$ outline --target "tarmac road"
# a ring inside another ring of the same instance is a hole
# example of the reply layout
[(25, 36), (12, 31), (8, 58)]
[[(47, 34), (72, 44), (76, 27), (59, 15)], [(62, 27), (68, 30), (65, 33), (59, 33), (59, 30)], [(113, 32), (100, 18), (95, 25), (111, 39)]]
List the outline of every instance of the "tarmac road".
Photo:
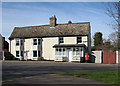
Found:
[(75, 63), (61, 62), (57, 62), (41, 61), (6, 61), (2, 62), (2, 78), (3, 84), (7, 82), (8, 83), (7, 81), (13, 80), (25, 77), (34, 77), (38, 76), (49, 75), (49, 74), (51, 75), (68, 72), (83, 72), (90, 71), (105, 70), (114, 70), (118, 69), (118, 65), (116, 64), (102, 64), (86, 63)]

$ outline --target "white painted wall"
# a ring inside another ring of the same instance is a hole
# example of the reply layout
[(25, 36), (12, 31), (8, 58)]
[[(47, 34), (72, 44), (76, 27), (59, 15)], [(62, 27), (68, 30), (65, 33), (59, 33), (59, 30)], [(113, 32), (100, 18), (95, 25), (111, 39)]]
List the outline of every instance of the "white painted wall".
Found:
[[(15, 53), (15, 43), (14, 39), (12, 40), (9, 40), (9, 52), (11, 52), (12, 55), (16, 56)], [(11, 50), (10, 48), (11, 47)], [(11, 41), (11, 43), (10, 42)], [(11, 46), (10, 45), (11, 44)]]
[(116, 53), (116, 63), (118, 64), (119, 63), (118, 60), (119, 54), (117, 50)]
[(90, 59), (92, 62), (98, 63), (102, 63), (102, 51), (92, 51)]
[[(50, 60), (54, 60), (55, 56), (55, 48), (52, 47), (56, 44), (59, 44), (58, 41), (59, 38), (57, 37), (48, 37), (46, 38), (42, 38), (42, 57), (44, 57), (44, 59)], [(29, 51), (29, 55), (28, 59), (33, 59), (33, 54), (32, 56), (33, 50), (38, 50), (38, 46), (36, 45), (33, 46), (33, 38), (29, 38), (27, 39), (23, 39), (25, 40), (24, 43), (24, 51)], [(16, 50), (19, 50), (20, 52), (20, 47), (15, 45), (17, 44), (15, 42), (17, 41), (14, 39), (12, 40), (11, 41), (11, 54), (13, 54), (16, 58)], [(77, 44), (77, 37), (64, 37), (64, 43), (62, 44)], [(88, 46), (88, 40), (87, 36), (82, 36), (82, 43), (79, 44), (86, 44), (84, 45)], [(26, 54), (25, 52), (24, 55), (24, 59), (26, 55)], [(10, 45), (10, 42), (9, 43)]]
[(48, 38), (43, 38), (42, 47), (42, 54), (44, 58), (45, 59), (50, 60), (54, 60), (55, 58), (55, 48), (52, 47), (56, 44), (58, 44), (58, 37), (50, 37)]
[[(64, 43), (62, 44), (77, 44), (77, 37), (64, 37)], [(86, 36), (82, 36), (82, 42), (78, 44), (86, 44), (84, 45), (88, 46), (88, 37)]]
[[(24, 51), (28, 51), (29, 52), (29, 56), (28, 59), (32, 59), (32, 47), (33, 47), (32, 43), (32, 39), (25, 39), (24, 46)], [(24, 58), (26, 58), (26, 53), (24, 53)], [(36, 49), (37, 51), (37, 48)]]
[(76, 44), (76, 37), (64, 37), (63, 40), (64, 38), (64, 43), (62, 44)]

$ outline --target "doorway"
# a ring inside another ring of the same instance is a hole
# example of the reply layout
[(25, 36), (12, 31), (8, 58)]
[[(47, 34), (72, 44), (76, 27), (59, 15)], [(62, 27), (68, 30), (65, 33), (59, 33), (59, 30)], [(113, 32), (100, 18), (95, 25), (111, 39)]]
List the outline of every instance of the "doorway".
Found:
[(73, 61), (72, 60), (72, 49), (70, 48), (68, 49), (67, 50), (68, 53), (67, 60), (69, 62)]

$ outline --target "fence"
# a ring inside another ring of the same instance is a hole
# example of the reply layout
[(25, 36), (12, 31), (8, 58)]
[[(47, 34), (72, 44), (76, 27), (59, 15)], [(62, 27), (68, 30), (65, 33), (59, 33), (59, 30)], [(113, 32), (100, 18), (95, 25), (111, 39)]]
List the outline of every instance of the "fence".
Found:
[(96, 63), (118, 63), (119, 59), (118, 60), (119, 56), (119, 52), (118, 51), (114, 52), (108, 52), (96, 51), (92, 51), (91, 53), (91, 57), (90, 58), (91, 62)]
[(103, 63), (116, 63), (116, 52), (103, 52)]

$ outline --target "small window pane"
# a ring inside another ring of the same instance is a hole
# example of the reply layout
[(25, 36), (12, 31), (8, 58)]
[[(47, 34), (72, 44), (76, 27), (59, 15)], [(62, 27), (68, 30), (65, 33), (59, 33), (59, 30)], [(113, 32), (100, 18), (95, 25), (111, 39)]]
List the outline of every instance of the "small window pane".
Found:
[(24, 41), (22, 39), (21, 41), (21, 46), (25, 45), (24, 44)]
[(59, 44), (62, 43), (64, 43), (63, 38), (64, 37), (59, 37)]
[(42, 44), (41, 43), (41, 39), (38, 39), (38, 45)]
[(37, 39), (33, 39), (33, 45), (37, 45)]
[(80, 52), (76, 52), (76, 55), (80, 55)]
[(33, 57), (37, 57), (37, 51), (33, 51)]
[(58, 51), (58, 48), (56, 48), (56, 51)]
[(62, 51), (60, 47), (59, 52), (59, 54), (60, 56)]
[(63, 48), (63, 53), (65, 50), (65, 48)]
[(79, 48), (76, 48), (76, 51), (79, 51)]
[(60, 47), (59, 52), (61, 52), (61, 48)]
[(19, 46), (19, 40), (16, 40), (16, 46)]
[(41, 53), (42, 52), (38, 51), (38, 57), (41, 57)]
[(21, 52), (21, 56), (22, 58), (24, 54), (22, 50)]
[(56, 55), (59, 55), (59, 51), (58, 50), (60, 49), (56, 48)]
[(75, 52), (75, 48), (73, 48), (73, 52)]
[(73, 50), (73, 55), (76, 55), (76, 52), (74, 47)]
[(19, 51), (16, 51), (16, 57), (19, 57)]
[(80, 37), (77, 37), (77, 43), (81, 43), (82, 41), (82, 37), (78, 36)]

